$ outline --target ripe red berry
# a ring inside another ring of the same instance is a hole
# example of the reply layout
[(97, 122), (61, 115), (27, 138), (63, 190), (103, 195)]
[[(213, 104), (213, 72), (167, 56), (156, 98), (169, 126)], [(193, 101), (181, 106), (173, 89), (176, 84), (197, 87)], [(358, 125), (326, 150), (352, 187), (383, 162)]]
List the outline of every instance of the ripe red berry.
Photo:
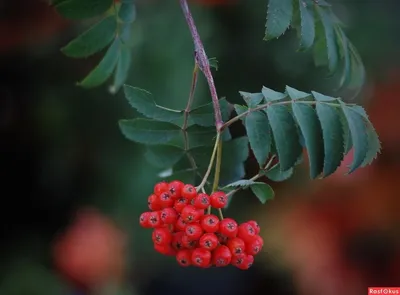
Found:
[(163, 209), (159, 201), (159, 197), (157, 195), (153, 194), (148, 197), (148, 206), (150, 210), (155, 211)]
[(210, 199), (210, 203), (212, 207), (217, 208), (223, 208), (226, 206), (228, 199), (227, 195), (223, 192), (218, 191), (211, 194)]
[(185, 233), (182, 237), (182, 243), (183, 247), (189, 249), (193, 249), (197, 247), (198, 243), (198, 241), (197, 240), (193, 240), (189, 238)]
[(198, 224), (194, 223), (196, 224), (188, 224), (185, 229), (185, 233), (187, 237), (191, 240), (197, 240), (202, 236), (203, 232), (203, 231), (202, 227)]
[(149, 220), (149, 225), (153, 228), (160, 227), (162, 225), (162, 221), (160, 217), (160, 211), (153, 211), (155, 212), (150, 212), (148, 220)]
[(184, 232), (181, 231), (181, 232), (174, 233), (172, 236), (172, 239), (171, 244), (174, 249), (178, 251), (183, 249), (184, 247), (182, 240), (183, 235), (184, 237)]
[(260, 252), (262, 248), (264, 243), (262, 238), (258, 235), (256, 235), (254, 239), (250, 242), (246, 243), (246, 253), (254, 256), (256, 255)]
[(181, 193), (183, 197), (187, 198), (187, 199), (191, 200), (195, 198), (197, 194), (196, 189), (193, 185), (189, 184), (186, 184), (182, 189)]
[(166, 228), (155, 228), (152, 234), (152, 239), (155, 244), (161, 245), (165, 245), (170, 244), (170, 243), (172, 239), (172, 235), (170, 231)]
[(178, 217), (178, 215), (176, 211), (172, 208), (166, 208), (162, 210), (161, 213), (160, 217), (164, 224), (173, 224), (177, 221)]
[(231, 238), (233, 239), (229, 239), (227, 243), (227, 247), (228, 247), (233, 255), (236, 255), (245, 253), (246, 248), (246, 244), (245, 243), (242, 239), (238, 238)]
[(184, 250), (180, 250), (176, 255), (176, 259), (179, 264), (184, 267), (187, 267), (191, 265), (191, 258), (192, 254), (191, 250), (185, 249)]
[(242, 223), (238, 228), (238, 232), (237, 236), (243, 240), (247, 243), (251, 242), (255, 237), (256, 235), (256, 231), (251, 224), (247, 223)]
[(252, 265), (254, 261), (254, 257), (251, 255), (244, 255), (244, 256), (237, 260), (235, 266), (240, 269), (245, 270), (249, 269)]
[(220, 245), (213, 251), (212, 256), (212, 263), (217, 267), (222, 267), (226, 266), (230, 264), (232, 259), (232, 255), (228, 247), (224, 245)]
[(249, 223), (255, 230), (257, 236), (260, 232), (260, 227), (258, 223), (259, 222), (257, 222), (253, 220), (246, 222)]
[(177, 255), (174, 249), (169, 245), (162, 245), (154, 244), (154, 249), (158, 252), (164, 255), (171, 256)]
[(188, 205), (182, 210), (181, 214), (181, 218), (187, 223), (191, 223), (196, 221), (199, 220), (200, 216), (199, 215), (198, 209), (191, 205)]
[(216, 215), (210, 214), (208, 214), (203, 216), (200, 223), (204, 231), (209, 233), (213, 233), (219, 230), (219, 224), (220, 223), (219, 219)]
[(229, 238), (224, 235), (223, 235), (219, 232), (214, 233), (216, 234), (220, 243), (221, 244), (226, 245), (229, 239)]
[(219, 243), (218, 239), (216, 235), (212, 233), (204, 233), (200, 238), (199, 242), (199, 246), (210, 251), (214, 250), (218, 245)]
[(154, 195), (155, 193), (158, 197), (161, 193), (168, 191), (168, 183), (164, 181), (157, 183), (154, 187)]
[(220, 223), (219, 232), (223, 235), (229, 238), (235, 238), (238, 232), (238, 225), (235, 220), (234, 220), (230, 218), (224, 218), (224, 219), (220, 221)]
[(151, 228), (151, 225), (149, 223), (149, 218), (150, 212), (145, 212), (141, 214), (139, 219), (140, 223), (141, 226), (145, 228)]
[(171, 196), (167, 191), (165, 191), (159, 195), (159, 202), (162, 207), (163, 208), (172, 207), (174, 205), (174, 201)]
[(187, 225), (187, 224), (180, 216), (175, 224), (175, 226), (176, 230), (180, 231), (184, 231)]
[(193, 205), (198, 209), (206, 209), (209, 205), (210, 207), (210, 198), (207, 194), (201, 193), (200, 192), (193, 200)]
[(211, 252), (205, 249), (201, 248), (197, 248), (193, 250), (191, 260), (193, 265), (204, 268), (209, 266), (211, 261)]
[(169, 183), (168, 187), (168, 191), (171, 196), (173, 199), (177, 199), (181, 197), (181, 193), (183, 186), (184, 188), (184, 183), (178, 180), (176, 180)]
[(239, 266), (237, 265), (242, 265), (244, 263), (247, 256), (246, 252), (241, 254), (233, 255), (232, 256), (231, 264), (237, 267)]
[(184, 208), (189, 204), (189, 200), (187, 198), (181, 197), (179, 199), (175, 200), (175, 202), (173, 208), (179, 213), (181, 213)]

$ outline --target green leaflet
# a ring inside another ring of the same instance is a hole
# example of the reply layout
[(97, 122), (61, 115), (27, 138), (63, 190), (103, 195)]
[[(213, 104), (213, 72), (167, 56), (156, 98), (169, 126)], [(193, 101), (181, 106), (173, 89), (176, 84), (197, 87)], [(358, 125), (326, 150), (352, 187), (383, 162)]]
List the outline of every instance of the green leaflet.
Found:
[(248, 106), (249, 108), (253, 108), (260, 104), (264, 99), (264, 95), (263, 97), (262, 93), (251, 93), (240, 91), (239, 92), (240, 94)]
[(121, 48), (118, 61), (116, 68), (116, 70), (114, 76), (114, 82), (113, 87), (111, 92), (116, 93), (124, 83), (127, 79), (131, 63), (131, 49), (125, 45), (121, 45)]
[(275, 38), (277, 38), (283, 34), (288, 28), (291, 22), (293, 13), (293, 0), (269, 0), (267, 14), (267, 18), (265, 35), (264, 40), (269, 40)]
[(267, 178), (275, 182), (279, 182), (284, 181), (288, 179), (293, 175), (294, 169), (293, 167), (285, 171), (282, 171), (279, 163), (276, 165), (268, 171), (263, 173), (267, 176)]
[(117, 63), (119, 55), (119, 52), (121, 44), (119, 39), (115, 39), (114, 41), (108, 49), (102, 60), (100, 62), (82, 81), (77, 84), (85, 88), (92, 88), (100, 85), (106, 81), (111, 75)]
[(298, 0), (299, 4), (300, 16), (301, 19), (300, 24), (301, 27), (300, 32), (300, 50), (304, 50), (308, 49), (313, 45), (315, 37), (315, 28), (314, 11), (308, 5), (312, 4), (307, 1), (302, 0)]
[(250, 113), (246, 117), (245, 126), (250, 145), (258, 162), (261, 168), (266, 161), (269, 154), (271, 150), (271, 139), (270, 128), (269, 124), (268, 119), (264, 112), (260, 111), (255, 111)]
[(112, 4), (113, 4), (113, 0), (84, 0), (86, 1), (78, 0), (65, 0), (63, 1), (58, 1), (55, 5), (56, 10), (64, 17), (70, 19), (82, 19), (94, 17), (104, 13), (109, 9), (110, 9)]
[(60, 50), (67, 56), (74, 58), (82, 58), (90, 56), (100, 51), (110, 44), (115, 37), (117, 29), (117, 22), (114, 16), (111, 15), (103, 19), (99, 22), (94, 25), (85, 32), (73, 40), (68, 44)]
[[(235, 112), (239, 115), (243, 114), (244, 112), (248, 111), (249, 108), (245, 106), (236, 104), (234, 106)], [(244, 116), (240, 118), (242, 119), (241, 120), (245, 123), (246, 116)]]
[(146, 160), (151, 164), (156, 167), (163, 168), (167, 168), (171, 167), (177, 163), (185, 154), (184, 150), (183, 150), (178, 147), (173, 146), (169, 145), (156, 145), (154, 146), (147, 146), (147, 149), (145, 155)]
[(293, 100), (294, 100), (304, 99), (309, 97), (312, 96), (308, 93), (301, 91), (298, 90), (289, 86), (286, 86), (286, 92), (289, 97)]
[(251, 185), (255, 183), (255, 182), (251, 180), (242, 179), (237, 181), (236, 181), (225, 186), (222, 189), (230, 188), (235, 187), (233, 188), (239, 187), (243, 188), (247, 188)]
[(344, 139), (343, 130), (339, 115), (337, 110), (332, 106), (322, 103), (318, 103), (316, 106), (316, 111), (321, 124), (324, 143), (324, 161), (323, 176), (326, 177), (335, 172), (340, 165), (343, 159), (344, 149)]
[(118, 12), (118, 18), (123, 22), (127, 23), (131, 23), (135, 20), (136, 16), (136, 8), (134, 4), (134, 0), (129, 0), (127, 1), (122, 1), (120, 8)]
[(178, 179), (185, 183), (191, 184), (195, 185), (196, 174), (196, 170), (194, 169), (184, 169), (186, 170), (181, 170), (174, 172), (169, 176), (164, 178), (165, 181), (170, 182)]
[[(205, 127), (197, 125), (193, 125), (188, 128), (187, 129), (187, 133), (189, 144), (189, 148), (193, 148), (203, 146), (213, 146), (215, 142), (216, 138), (216, 134), (215, 127)], [(231, 140), (231, 135), (229, 129), (227, 129), (222, 132), (221, 138), (223, 141), (227, 141)]]
[(275, 194), (271, 186), (265, 183), (260, 182), (256, 182), (252, 184), (251, 183), (250, 188), (254, 194), (259, 200), (262, 204), (264, 204), (269, 200), (275, 199), (274, 198)]
[(169, 109), (161, 106), (157, 105), (153, 99), (151, 93), (143, 89), (126, 85), (124, 87), (125, 96), (131, 106), (137, 110), (140, 113), (149, 118), (155, 119), (155, 120), (173, 123), (179, 125), (181, 124), (180, 119), (183, 120), (183, 111)]
[[(213, 104), (211, 102), (196, 108), (192, 109), (189, 114), (189, 120), (191, 124), (195, 124), (206, 127), (214, 126), (215, 124)], [(229, 104), (224, 97), (219, 100), (220, 105), (221, 113), (223, 121), (225, 121), (229, 119), (230, 113), (230, 109)]]
[(278, 92), (263, 86), (262, 91), (262, 93), (266, 101), (269, 102), (281, 100), (283, 100), (288, 97), (287, 96), (286, 94)]
[(340, 45), (340, 51), (343, 57), (344, 61), (343, 71), (342, 76), (340, 80), (338, 88), (340, 88), (344, 86), (349, 80), (351, 76), (351, 58), (349, 48), (349, 42), (343, 31), (343, 30), (336, 26), (335, 28), (335, 32), (337, 36), (337, 39)]
[(294, 166), (299, 156), (302, 152), (302, 147), (299, 141), (299, 136), (295, 122), (287, 107), (282, 105), (270, 105), (266, 110), (270, 124), (280, 163), (283, 171), (287, 170)]
[(123, 134), (127, 139), (140, 143), (150, 145), (164, 144), (169, 142), (174, 138), (180, 135), (180, 128), (170, 123), (157, 121), (154, 120), (138, 118), (139, 119), (125, 120), (119, 120), (119, 126)]

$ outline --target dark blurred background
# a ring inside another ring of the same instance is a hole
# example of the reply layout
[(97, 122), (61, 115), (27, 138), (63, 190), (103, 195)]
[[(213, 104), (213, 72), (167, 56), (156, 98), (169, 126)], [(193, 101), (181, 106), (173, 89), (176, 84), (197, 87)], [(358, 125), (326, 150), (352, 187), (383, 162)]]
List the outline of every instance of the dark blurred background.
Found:
[[(383, 152), (373, 165), (345, 177), (343, 168), (326, 180), (308, 181), (306, 165), (299, 167), (292, 180), (282, 183), (271, 183), (278, 196), (264, 207), (246, 193), (237, 194), (227, 213), (240, 219), (252, 218), (260, 221), (265, 246), (252, 269), (245, 272), (233, 268), (200, 270), (179, 268), (173, 259), (160, 256), (152, 250), (150, 232), (138, 227), (138, 215), (147, 208), (147, 198), (160, 171), (145, 162), (142, 147), (124, 139), (118, 130), (117, 120), (137, 116), (120, 92), (112, 96), (107, 85), (87, 91), (74, 85), (96, 65), (102, 54), (86, 60), (73, 60), (62, 55), (59, 49), (88, 26), (89, 22), (71, 22), (63, 20), (42, 0), (2, 0), (0, 4), (0, 73), (1, 186), (0, 295), (61, 294), (187, 295), (208, 294), (260, 294), (349, 295), (366, 294), (368, 286), (400, 286), (400, 196), (398, 188), (400, 169), (400, 73), (399, 0), (330, 0), (338, 16), (348, 25), (346, 32), (360, 52), (367, 69), (367, 83), (356, 101), (366, 108), (382, 140)], [(220, 67), (215, 76), (218, 93), (233, 103), (241, 103), (238, 91), (258, 92), (263, 85), (281, 91), (288, 85), (306, 91), (313, 90), (334, 95), (335, 85), (314, 67), (311, 53), (297, 53), (297, 40), (293, 31), (272, 42), (263, 42), (267, 0), (228, 1), (215, 5), (193, 4), (193, 13), (209, 56), (218, 58)], [(192, 42), (177, 1), (137, 1), (137, 18), (132, 31), (134, 43), (132, 68), (127, 83), (151, 91), (158, 103), (173, 108), (184, 108), (190, 86), (193, 57)], [(204, 79), (200, 79), (196, 100), (198, 105), (210, 100)], [(234, 134), (243, 133), (243, 127), (234, 125)], [(255, 169), (250, 160), (247, 166), (249, 176)], [(342, 167), (352, 159), (350, 153)], [(342, 92), (344, 100), (352, 95)]]

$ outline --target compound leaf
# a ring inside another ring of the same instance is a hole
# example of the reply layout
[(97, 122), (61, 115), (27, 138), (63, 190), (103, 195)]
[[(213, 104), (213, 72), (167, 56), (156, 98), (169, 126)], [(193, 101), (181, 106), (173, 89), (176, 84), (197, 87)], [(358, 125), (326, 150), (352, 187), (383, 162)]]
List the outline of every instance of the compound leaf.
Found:
[(271, 150), (271, 139), (270, 128), (269, 124), (268, 119), (264, 112), (260, 111), (255, 111), (250, 113), (246, 117), (245, 125), (251, 148), (260, 166), (264, 164)]

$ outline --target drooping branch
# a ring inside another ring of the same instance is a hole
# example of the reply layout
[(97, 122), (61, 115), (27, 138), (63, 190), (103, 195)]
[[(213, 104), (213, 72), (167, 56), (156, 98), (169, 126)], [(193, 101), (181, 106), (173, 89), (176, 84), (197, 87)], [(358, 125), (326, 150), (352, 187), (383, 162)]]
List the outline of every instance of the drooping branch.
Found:
[(202, 42), (198, 32), (188, 5), (187, 0), (180, 0), (180, 4), (187, 23), (192, 36), (195, 49), (195, 54), (196, 60), (200, 69), (203, 73), (207, 81), (210, 91), (214, 110), (215, 120), (215, 125), (218, 133), (220, 132), (224, 122), (223, 123), (219, 101), (214, 81), (210, 67), (209, 61), (207, 56)]

